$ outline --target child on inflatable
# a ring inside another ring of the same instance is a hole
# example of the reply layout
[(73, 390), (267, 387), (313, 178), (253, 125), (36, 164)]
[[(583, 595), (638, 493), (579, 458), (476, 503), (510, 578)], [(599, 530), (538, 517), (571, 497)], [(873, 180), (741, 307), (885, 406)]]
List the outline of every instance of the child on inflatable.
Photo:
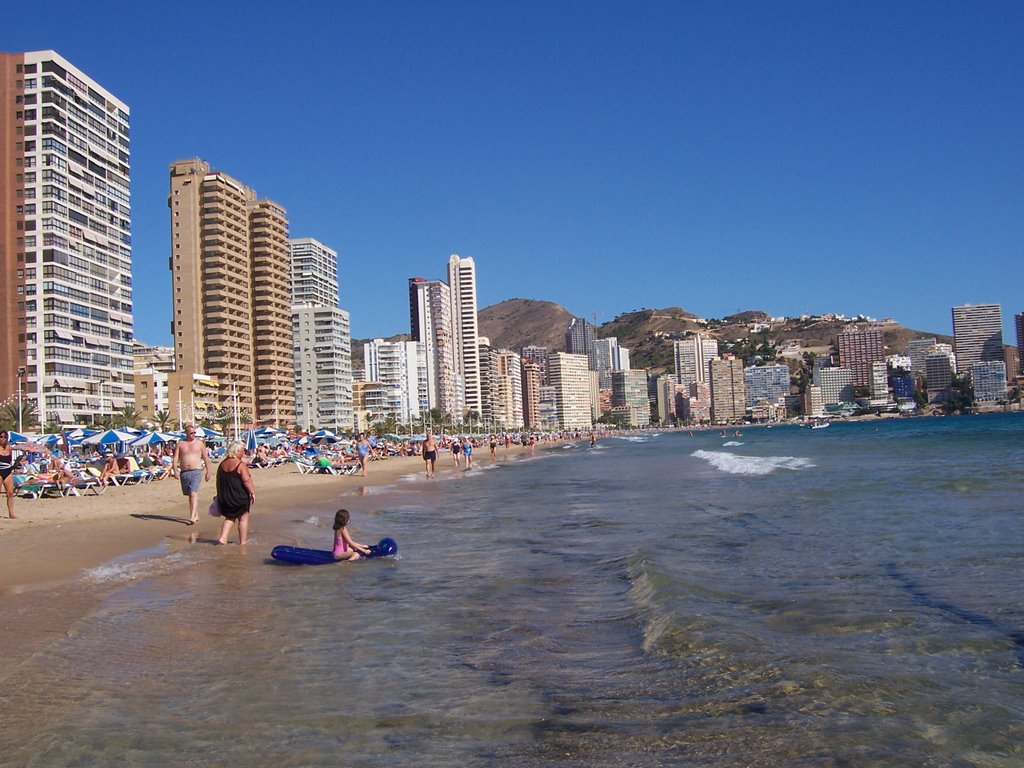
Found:
[(337, 510), (333, 527), (334, 531), (334, 544), (332, 554), (336, 560), (358, 560), (363, 555), (370, 555), (370, 548), (354, 541), (346, 529), (350, 519), (350, 512), (345, 509)]

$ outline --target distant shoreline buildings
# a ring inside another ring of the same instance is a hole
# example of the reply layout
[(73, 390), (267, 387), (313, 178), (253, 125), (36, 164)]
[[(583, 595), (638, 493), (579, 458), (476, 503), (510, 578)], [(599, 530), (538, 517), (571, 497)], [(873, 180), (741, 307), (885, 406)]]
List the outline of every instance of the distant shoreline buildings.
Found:
[[(775, 420), (798, 414), (813, 418), (860, 410), (909, 412), (915, 408), (995, 408), (1019, 398), (1024, 340), (1024, 312), (1015, 314), (1016, 346), (1003, 345), (1002, 308), (995, 303), (952, 307), (953, 345), (915, 338), (902, 350), (886, 350), (882, 331), (866, 318), (848, 323), (828, 351), (812, 360), (798, 348), (761, 352), (713, 339), (705, 330), (673, 340), (671, 370), (664, 374), (631, 367), (631, 352), (583, 318), (573, 318), (564, 332), (564, 350), (534, 345), (505, 350), (480, 335), (476, 259), (450, 254), (443, 279), (408, 278), (411, 342), (366, 342), (358, 374), (353, 371), (349, 312), (341, 309), (337, 250), (310, 237), (291, 237), (285, 208), (197, 157), (169, 163), (170, 297), (172, 348), (148, 347), (134, 339), (131, 216), (130, 107), (54, 51), (0, 54), (0, 264), (0, 328), (8, 342), (0, 349), (0, 399), (9, 410), (17, 406), (51, 428), (108, 421), (135, 409), (146, 422), (214, 421), (221, 424), (333, 429), (514, 431), (522, 429), (587, 429), (599, 421), (630, 425)], [(772, 324), (758, 321), (749, 331), (763, 334)]]

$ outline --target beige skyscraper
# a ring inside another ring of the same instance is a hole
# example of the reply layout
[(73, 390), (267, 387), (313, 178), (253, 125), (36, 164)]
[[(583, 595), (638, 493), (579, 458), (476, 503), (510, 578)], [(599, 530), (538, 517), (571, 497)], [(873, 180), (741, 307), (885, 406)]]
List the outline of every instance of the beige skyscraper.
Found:
[(743, 418), (745, 411), (745, 386), (742, 361), (735, 359), (723, 359), (717, 358), (709, 362), (709, 374), (712, 420), (718, 424), (738, 421)]
[(194, 374), (204, 373), (220, 384), (220, 409), (237, 409), (261, 424), (290, 425), (294, 420), (294, 391), (288, 227), (284, 209), (269, 200), (257, 199), (256, 192), (197, 158), (170, 164), (171, 258), (174, 344), (177, 380), (169, 383), (169, 404), (173, 413), (179, 397), (187, 401)]
[(548, 359), (548, 377), (554, 392), (558, 424), (561, 429), (582, 429), (592, 427), (592, 385), (587, 356), (558, 352), (550, 352)]

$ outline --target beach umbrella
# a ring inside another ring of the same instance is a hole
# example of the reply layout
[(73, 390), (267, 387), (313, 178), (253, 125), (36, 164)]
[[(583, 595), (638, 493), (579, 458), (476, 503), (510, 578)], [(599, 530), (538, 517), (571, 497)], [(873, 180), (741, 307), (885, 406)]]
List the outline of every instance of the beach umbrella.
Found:
[(9, 443), (24, 443), (29, 441), (28, 436), (10, 429), (8, 432), (8, 439)]
[(335, 442), (339, 439), (336, 434), (328, 430), (320, 430), (310, 435), (310, 440), (317, 443), (328, 442)]
[(247, 451), (255, 451), (257, 446), (257, 435), (255, 430), (249, 429), (243, 434), (243, 441)]
[(155, 431), (146, 433), (129, 444), (133, 447), (138, 447), (156, 444), (160, 444), (177, 439), (174, 435), (170, 434)]
[(219, 438), (223, 439), (223, 434), (214, 430), (200, 426), (195, 428), (197, 437), (208, 439), (212, 438), (215, 439)]
[(82, 442), (88, 445), (108, 445), (116, 443), (121, 443), (130, 442), (136, 439), (135, 435), (131, 433), (119, 430), (110, 429), (103, 432), (92, 435), (83, 439)]

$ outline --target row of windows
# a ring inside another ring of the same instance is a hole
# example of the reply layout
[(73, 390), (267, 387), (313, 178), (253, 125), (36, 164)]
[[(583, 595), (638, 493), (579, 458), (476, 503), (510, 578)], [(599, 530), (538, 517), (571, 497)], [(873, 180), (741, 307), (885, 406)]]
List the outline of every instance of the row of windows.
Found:
[[(44, 325), (53, 328), (66, 328), (74, 332), (91, 334), (103, 338), (108, 338), (112, 339), (111, 348), (121, 351), (131, 359), (130, 345), (133, 335), (131, 326), (122, 324), (121, 329), (107, 325), (95, 324), (83, 319), (75, 319), (63, 313), (59, 314), (45, 313), (43, 321)], [(122, 340), (125, 344), (119, 344)], [(29, 324), (34, 325), (34, 321)]]

